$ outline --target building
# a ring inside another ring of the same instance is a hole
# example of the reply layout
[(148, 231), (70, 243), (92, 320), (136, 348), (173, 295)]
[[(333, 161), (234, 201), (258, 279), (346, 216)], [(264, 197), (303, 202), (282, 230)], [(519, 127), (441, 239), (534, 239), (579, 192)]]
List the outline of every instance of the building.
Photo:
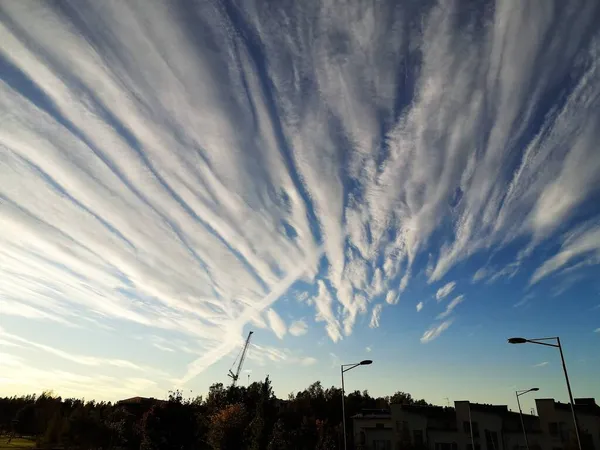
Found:
[(363, 450), (393, 450), (392, 445), (392, 438), (393, 428), (390, 411), (386, 410), (363, 410), (363, 412), (352, 417), (355, 432), (354, 436), (355, 448)]
[[(453, 408), (393, 404), (389, 411), (373, 410), (354, 416), (354, 436), (355, 448), (361, 450), (391, 450), (414, 449), (447, 450), (523, 450), (527, 449), (520, 413), (510, 411), (506, 405), (492, 405), (472, 403), (468, 401), (456, 401)], [(575, 442), (574, 426), (569, 405), (557, 402), (552, 399), (537, 399), (536, 404), (539, 416), (523, 414), (523, 421), (527, 434), (529, 450), (570, 450)], [(575, 404), (581, 432), (582, 446), (584, 450), (600, 450), (600, 408), (593, 399), (576, 399)]]
[[(536, 399), (536, 404), (542, 429), (547, 437), (549, 450), (561, 450), (566, 449), (576, 441), (575, 431), (570, 404), (557, 402), (552, 399)], [(581, 398), (575, 400), (575, 408), (579, 424), (580, 432), (580, 438), (584, 449), (600, 450), (600, 406), (598, 406), (593, 398)]]

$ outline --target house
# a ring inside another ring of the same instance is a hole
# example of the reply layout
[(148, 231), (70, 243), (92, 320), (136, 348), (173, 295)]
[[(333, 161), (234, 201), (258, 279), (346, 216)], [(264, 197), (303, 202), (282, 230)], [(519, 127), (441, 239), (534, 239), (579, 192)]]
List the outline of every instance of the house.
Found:
[[(453, 408), (448, 407), (393, 404), (389, 411), (366, 411), (353, 417), (354, 427), (355, 448), (362, 450), (391, 450), (414, 449), (447, 450), (527, 450), (567, 450), (574, 448), (575, 440), (574, 428), (570, 405), (554, 401), (553, 399), (536, 399), (536, 405), (539, 416), (537, 416), (510, 411), (506, 405), (495, 405), (472, 403), (468, 401), (456, 401)], [(592, 398), (574, 399), (579, 424), (583, 450), (600, 450), (600, 408)], [(527, 444), (523, 432), (523, 424), (527, 433)]]
[[(547, 448), (551, 450), (566, 450), (574, 445), (576, 441), (575, 430), (570, 404), (566, 403), (557, 402), (552, 399), (536, 399), (536, 405), (539, 416), (541, 427), (547, 439)], [(575, 410), (577, 415), (580, 431), (580, 437), (583, 449), (600, 450), (600, 406), (598, 406), (593, 398), (579, 398), (575, 400)]]
[(393, 438), (393, 429), (390, 411), (385, 410), (376, 409), (374, 410), (364, 410), (359, 414), (352, 417), (354, 428), (354, 440), (356, 449), (365, 450), (395, 450), (392, 446)]

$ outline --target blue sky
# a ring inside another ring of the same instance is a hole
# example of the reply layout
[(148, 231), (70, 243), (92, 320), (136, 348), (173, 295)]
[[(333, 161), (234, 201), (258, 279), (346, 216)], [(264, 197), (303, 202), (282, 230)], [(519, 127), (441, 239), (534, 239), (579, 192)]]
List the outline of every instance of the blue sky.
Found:
[(61, 395), (112, 400), (137, 395), (164, 397), (174, 387), (203, 394), (212, 382), (228, 382), (226, 375), (249, 329), (255, 332), (242, 379), (258, 380), (269, 374), (280, 397), (320, 379), (325, 386), (339, 385), (339, 364), (369, 358), (376, 363), (348, 374), (347, 388), (385, 395), (401, 389), (438, 404), (460, 399), (513, 405), (513, 390), (538, 386), (544, 397), (567, 398), (557, 352), (541, 346), (507, 346), (507, 336), (562, 336), (575, 395), (600, 397), (596, 376), (600, 371), (600, 42), (598, 2), (369, 2), (95, 1), (23, 2), (14, 0), (0, 4), (0, 395), (53, 389)]

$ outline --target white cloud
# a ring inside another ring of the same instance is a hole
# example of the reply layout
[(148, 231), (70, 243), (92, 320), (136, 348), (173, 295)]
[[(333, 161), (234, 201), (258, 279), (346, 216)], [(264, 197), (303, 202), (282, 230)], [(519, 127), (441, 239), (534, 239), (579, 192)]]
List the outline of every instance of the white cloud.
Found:
[(530, 293), (525, 295), (524, 295), (522, 299), (517, 302), (512, 306), (516, 307), (520, 307), (523, 306), (529, 302), (529, 301), (535, 297), (534, 294)]
[(300, 364), (303, 366), (311, 366), (317, 364), (318, 360), (316, 358), (312, 357), (305, 357), (300, 359)]
[(383, 306), (382, 304), (378, 304), (373, 307), (372, 312), (371, 319), (369, 325), (370, 328), (378, 328), (380, 323), (380, 317)]
[(544, 361), (534, 365), (533, 367), (543, 367), (549, 364), (547, 361)]
[(423, 308), (424, 304), (423, 302), (419, 302), (416, 306), (417, 313), (418, 312), (420, 312)]
[(437, 290), (435, 297), (438, 302), (442, 300), (450, 294), (454, 289), (456, 285), (456, 282), (452, 281), (453, 282), (449, 282)]
[(251, 348), (247, 355), (248, 360), (261, 366), (271, 363), (310, 366), (315, 364), (319, 361), (313, 357), (304, 356), (287, 348), (277, 348), (268, 346), (264, 346), (256, 344), (251, 344)]
[(336, 342), (342, 338), (340, 327), (339, 323), (334, 314), (332, 308), (333, 299), (323, 281), (319, 280), (318, 285), (318, 293), (313, 299), (313, 303), (315, 306), (317, 313), (315, 320), (318, 322), (326, 322), (326, 331), (332, 341)]
[(593, 332), (597, 333), (600, 333), (600, 328), (598, 328)]
[(534, 273), (531, 278), (530, 284), (534, 284), (551, 274), (562, 268), (575, 258), (587, 255), (591, 256), (596, 264), (600, 261), (600, 224), (596, 223), (585, 224), (567, 235), (564, 239), (560, 251), (541, 265)]
[(308, 326), (304, 320), (298, 320), (296, 321), (295, 321), (290, 325), (289, 330), (290, 334), (294, 336), (301, 336), (306, 334), (308, 330)]
[(398, 303), (399, 299), (399, 295), (396, 291), (392, 290), (390, 290), (386, 295), (385, 299), (386, 303), (390, 305), (394, 305)]
[[(598, 44), (587, 33), (594, 25), (594, 2), (567, 6), (559, 12), (541, 5), (501, 3), (471, 16), (486, 21), (483, 27), (470, 18), (456, 25), (457, 4), (426, 8), (389, 4), (366, 11), (361, 4), (340, 9), (328, 4), (298, 9), (294, 21), (280, 4), (266, 13), (250, 2), (239, 12), (269, 64), (257, 71), (254, 52), (218, 9), (205, 2), (192, 12), (158, 2), (140, 7), (119, 3), (89, 2), (73, 5), (76, 24), (51, 3), (7, 2), (0, 25), (1, 54), (32, 87), (25, 92), (15, 83), (0, 83), (0, 110), (5, 111), (0, 138), (0, 300), (3, 315), (76, 328), (136, 325), (152, 334), (183, 333), (201, 357), (190, 363), (180, 381), (186, 382), (239, 347), (244, 327), (271, 327), (281, 338), (286, 324), (270, 323), (268, 310), (298, 279), (317, 286), (317, 296), (297, 292), (335, 343), (350, 333), (385, 291), (385, 303), (393, 305), (412, 280), (412, 264), (426, 251), (429, 282), (439, 281), (457, 264), (478, 252), (530, 240), (523, 258), (555, 234), (596, 191), (600, 175)], [(559, 252), (535, 271), (532, 284), (557, 271), (581, 268), (597, 260), (591, 227), (566, 241)], [(197, 13), (195, 25), (208, 33), (217, 47), (208, 49), (189, 38), (196, 32), (178, 18)], [(514, 263), (484, 277), (514, 276), (520, 266)], [(413, 97), (398, 99), (398, 80), (408, 80)], [(549, 111), (540, 111), (540, 100), (564, 98)], [(434, 234), (444, 242), (429, 249)]]
[(171, 353), (173, 353), (176, 351), (172, 348), (171, 348), (159, 343), (153, 343), (152, 345), (156, 348), (163, 351)]
[(462, 303), (464, 299), (464, 295), (460, 295), (456, 297), (451, 301), (450, 301), (446, 307), (445, 311), (439, 314), (436, 318), (438, 319), (442, 319), (450, 315), (455, 308), (457, 306), (461, 303)]
[(103, 358), (78, 354), (66, 351), (43, 344), (31, 341), (10, 333), (3, 332), (3, 336), (9, 340), (18, 343), (18, 344), (39, 349), (58, 357), (81, 365), (90, 366), (111, 366), (139, 371), (159, 373), (160, 371), (156, 369), (145, 367), (127, 360), (112, 358)]
[(365, 349), (366, 352), (369, 353), (373, 350), (372, 349), (371, 347), (367, 346)]
[(287, 332), (287, 328), (285, 323), (277, 313), (272, 308), (267, 311), (267, 316), (270, 326), (272, 330), (279, 339), (283, 339), (283, 338)]
[(9, 347), (23, 347), (23, 346), (14, 342), (8, 341), (10, 340), (0, 339), (0, 346)]
[(485, 278), (488, 274), (488, 269), (484, 268), (479, 268), (475, 273), (472, 278), (472, 282), (477, 282)]
[(491, 284), (495, 282), (499, 279), (503, 277), (510, 279), (516, 275), (520, 267), (521, 262), (518, 260), (508, 264), (500, 270), (488, 271), (491, 275), (486, 282), (486, 284)]
[(438, 325), (434, 325), (427, 330), (420, 339), (421, 343), (427, 343), (432, 341), (438, 337), (447, 329), (448, 329), (453, 322), (453, 320), (446, 320)]

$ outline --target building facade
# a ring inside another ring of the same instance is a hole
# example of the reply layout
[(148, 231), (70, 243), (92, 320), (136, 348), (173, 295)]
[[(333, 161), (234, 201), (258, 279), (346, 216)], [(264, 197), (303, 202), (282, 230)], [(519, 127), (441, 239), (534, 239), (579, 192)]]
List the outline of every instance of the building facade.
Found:
[[(506, 405), (492, 405), (472, 403), (468, 401), (456, 401), (453, 409), (435, 406), (392, 405), (389, 411), (367, 411), (353, 417), (354, 425), (354, 441), (356, 450), (402, 450), (406, 449), (453, 450), (527, 450), (521, 418), (518, 412), (511, 412)], [(523, 414), (523, 421), (527, 434), (527, 442), (530, 450), (576, 450), (576, 440), (570, 406), (550, 399), (536, 399), (538, 416)], [(600, 408), (593, 399), (576, 399), (575, 404), (583, 450), (600, 450)]]

